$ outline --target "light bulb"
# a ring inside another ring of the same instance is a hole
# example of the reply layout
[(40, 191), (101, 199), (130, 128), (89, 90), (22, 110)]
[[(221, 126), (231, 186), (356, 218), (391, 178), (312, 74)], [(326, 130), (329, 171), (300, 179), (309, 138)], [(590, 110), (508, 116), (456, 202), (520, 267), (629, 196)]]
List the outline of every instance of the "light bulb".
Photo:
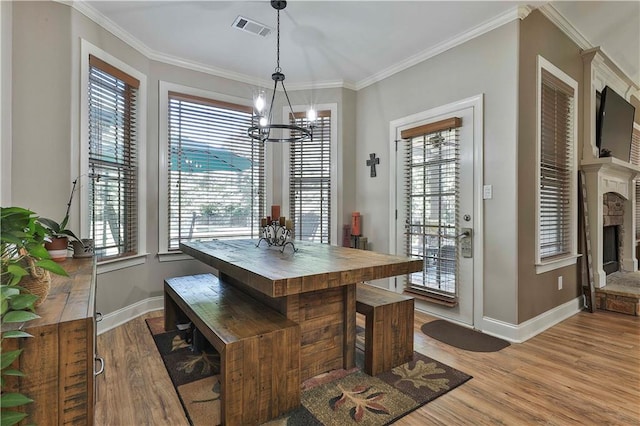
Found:
[(255, 107), (258, 113), (262, 112), (265, 106), (264, 92), (260, 92), (255, 101)]
[(307, 120), (312, 123), (316, 121), (317, 117), (317, 115), (316, 111), (312, 108), (307, 111)]
[(263, 117), (260, 118), (259, 123), (260, 126), (263, 127), (267, 126), (268, 122), (267, 118), (263, 116)]

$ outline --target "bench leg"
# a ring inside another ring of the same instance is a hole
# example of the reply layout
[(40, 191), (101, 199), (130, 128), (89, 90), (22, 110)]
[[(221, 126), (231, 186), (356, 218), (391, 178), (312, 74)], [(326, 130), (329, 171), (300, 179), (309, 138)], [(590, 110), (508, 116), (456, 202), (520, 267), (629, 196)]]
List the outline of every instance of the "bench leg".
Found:
[(221, 418), (224, 425), (259, 425), (300, 406), (300, 332), (298, 327), (227, 344), (221, 355)]
[(375, 307), (365, 314), (365, 360), (364, 371), (368, 374), (373, 376), (389, 370), (411, 360), (413, 356), (413, 340), (414, 306), (414, 300)]

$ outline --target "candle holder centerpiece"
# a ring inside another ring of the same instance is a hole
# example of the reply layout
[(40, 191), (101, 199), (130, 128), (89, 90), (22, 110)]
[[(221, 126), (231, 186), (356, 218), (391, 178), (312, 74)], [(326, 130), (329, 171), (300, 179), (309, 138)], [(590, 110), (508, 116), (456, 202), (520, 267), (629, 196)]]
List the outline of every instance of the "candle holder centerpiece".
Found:
[(289, 244), (296, 253), (298, 250), (292, 240), (293, 234), (293, 226), (291, 220), (287, 220), (283, 217), (281, 217), (277, 220), (276, 220), (269, 217), (261, 219), (260, 239), (256, 245), (258, 248), (263, 240), (270, 246), (277, 246), (282, 247), (280, 251), (282, 254)]

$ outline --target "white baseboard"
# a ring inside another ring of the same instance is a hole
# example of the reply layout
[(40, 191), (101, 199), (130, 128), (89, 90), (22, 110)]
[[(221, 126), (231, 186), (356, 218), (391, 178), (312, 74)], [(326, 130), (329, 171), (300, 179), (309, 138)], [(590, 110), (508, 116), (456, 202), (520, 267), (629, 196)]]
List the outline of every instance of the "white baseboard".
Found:
[[(487, 334), (507, 340), (514, 343), (521, 343), (529, 339), (579, 312), (583, 309), (583, 297), (580, 296), (521, 324), (515, 325), (487, 317), (483, 317), (483, 324), (475, 326), (476, 328)], [(103, 320), (97, 323), (97, 334), (101, 334), (146, 313), (164, 308), (164, 296), (158, 296), (143, 300), (103, 316)]]
[(479, 328), (484, 333), (507, 340), (514, 343), (521, 343), (529, 339), (579, 312), (583, 309), (583, 297), (580, 296), (521, 324), (515, 325), (487, 317), (483, 317), (483, 324)]
[(164, 296), (158, 296), (156, 297), (148, 298), (103, 316), (101, 321), (97, 323), (97, 334), (99, 335), (131, 320), (139, 316), (152, 311), (159, 310), (164, 308)]

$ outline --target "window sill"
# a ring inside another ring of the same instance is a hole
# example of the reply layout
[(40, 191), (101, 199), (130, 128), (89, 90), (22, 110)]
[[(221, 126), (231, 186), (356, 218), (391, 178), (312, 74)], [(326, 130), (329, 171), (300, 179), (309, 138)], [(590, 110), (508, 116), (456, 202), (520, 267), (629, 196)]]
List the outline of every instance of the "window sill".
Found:
[(547, 262), (538, 263), (534, 266), (536, 266), (536, 274), (540, 274), (548, 272), (575, 264), (577, 260), (582, 255), (578, 254), (576, 255), (572, 255), (559, 259)]
[(158, 260), (161, 262), (184, 261), (182, 260), (193, 260), (193, 257), (190, 256), (179, 251), (175, 251), (171, 252), (158, 252)]
[(133, 256), (125, 258), (106, 261), (98, 263), (97, 268), (97, 275), (101, 274), (131, 267), (139, 265), (146, 263), (146, 258), (148, 255), (148, 253), (144, 253)]

